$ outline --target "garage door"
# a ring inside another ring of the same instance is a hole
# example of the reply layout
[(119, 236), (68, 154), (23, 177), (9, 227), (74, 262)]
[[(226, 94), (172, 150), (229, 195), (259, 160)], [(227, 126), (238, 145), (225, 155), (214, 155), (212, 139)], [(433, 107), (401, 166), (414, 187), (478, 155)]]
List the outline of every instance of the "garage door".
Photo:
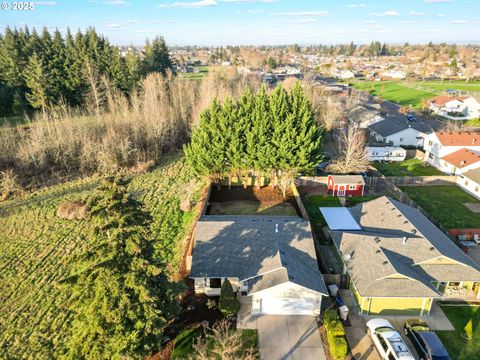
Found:
[(282, 298), (263, 298), (259, 300), (260, 306), (259, 312), (263, 314), (293, 315), (314, 315), (314, 310), (319, 309), (320, 305), (319, 301), (315, 299)]

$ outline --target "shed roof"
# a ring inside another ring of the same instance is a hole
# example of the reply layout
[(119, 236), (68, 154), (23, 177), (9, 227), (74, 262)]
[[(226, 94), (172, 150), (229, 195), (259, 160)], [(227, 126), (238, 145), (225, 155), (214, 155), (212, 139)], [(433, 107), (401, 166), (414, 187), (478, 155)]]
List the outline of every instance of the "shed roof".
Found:
[(476, 145), (480, 147), (480, 133), (472, 131), (454, 132), (442, 132), (440, 131), (435, 133), (441, 144), (447, 146), (469, 146)]
[(315, 250), (309, 222), (295, 216), (230, 216), (212, 215), (203, 217), (197, 223), (195, 233), (195, 243), (192, 253), (192, 265), (190, 277), (235, 277), (241, 280), (249, 279), (250, 291), (254, 292), (289, 281), (323, 294), (327, 294), (326, 286), (318, 268)]
[(351, 184), (360, 185), (364, 185), (365, 183), (364, 178), (360, 175), (330, 175), (333, 179), (335, 184), (344, 184), (348, 185)]
[(480, 168), (476, 168), (478, 169), (475, 169), (467, 171), (461, 175), (463, 176), (479, 184), (480, 184)]

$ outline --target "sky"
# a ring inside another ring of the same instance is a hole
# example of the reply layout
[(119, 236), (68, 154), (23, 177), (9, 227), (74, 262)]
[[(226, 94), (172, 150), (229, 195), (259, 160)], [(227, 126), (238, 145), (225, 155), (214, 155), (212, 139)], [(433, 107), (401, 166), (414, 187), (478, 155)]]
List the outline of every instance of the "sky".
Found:
[(456, 43), (480, 43), (480, 0), (284, 0), (80, 0), (34, 1), (34, 10), (12, 10), (13, 0), (0, 0), (0, 32), (7, 26), (14, 27), (28, 26), (40, 29), (45, 26), (52, 30), (57, 28), (64, 33), (67, 27), (74, 31), (92, 26), (116, 45), (142, 45), (146, 39), (161, 35), (166, 39), (168, 45), (277, 45), (298, 43), (302, 45), (346, 43), (352, 41), (358, 44), (368, 43), (374, 40), (391, 43), (425, 43), (430, 41)]

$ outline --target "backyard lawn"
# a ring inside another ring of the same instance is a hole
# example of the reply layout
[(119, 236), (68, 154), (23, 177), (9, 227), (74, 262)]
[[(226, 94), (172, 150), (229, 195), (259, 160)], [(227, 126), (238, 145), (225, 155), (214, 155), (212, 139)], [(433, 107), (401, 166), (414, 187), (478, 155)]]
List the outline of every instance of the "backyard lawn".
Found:
[(338, 197), (319, 195), (307, 195), (303, 197), (302, 196), (302, 200), (311, 222), (316, 225), (325, 225), (324, 219), (320, 212), (319, 207), (337, 207), (341, 206), (340, 201)]
[(433, 176), (444, 175), (442, 172), (418, 159), (410, 159), (400, 162), (374, 162), (372, 165), (385, 176)]
[(473, 212), (463, 205), (466, 203), (480, 203), (478, 200), (466, 193), (460, 188), (456, 186), (407, 186), (401, 188), (405, 193), (436, 220), (446, 228), (449, 229), (475, 228), (480, 228), (480, 214)]
[[(442, 309), (449, 319), (452, 324), (455, 328), (455, 331), (438, 331), (437, 333), (445, 346), (451, 358), (455, 360), (474, 360), (479, 358), (480, 350), (480, 306), (442, 306)], [(471, 340), (467, 340), (466, 336), (466, 329), (468, 329), (471, 324), (473, 336)]]
[(383, 195), (377, 194), (371, 194), (373, 195), (355, 196), (349, 197), (347, 200), (348, 206), (351, 207), (356, 205), (360, 203), (370, 201), (378, 198), (382, 196)]

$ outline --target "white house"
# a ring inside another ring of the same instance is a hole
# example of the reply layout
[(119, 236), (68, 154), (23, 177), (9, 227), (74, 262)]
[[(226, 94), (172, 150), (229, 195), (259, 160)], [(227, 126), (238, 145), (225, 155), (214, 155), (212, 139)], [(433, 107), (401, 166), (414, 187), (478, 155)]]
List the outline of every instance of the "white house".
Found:
[(337, 75), (339, 78), (344, 79), (351, 79), (355, 77), (355, 75), (353, 71), (347, 69), (345, 70), (341, 70)]
[[(467, 171), (475, 167), (475, 154), (480, 153), (480, 133), (474, 132), (457, 132), (453, 133), (443, 132), (435, 132), (425, 136), (424, 146), (425, 154), (424, 161), (444, 172), (449, 173), (460, 173), (463, 171)], [(469, 152), (464, 150), (471, 150)], [(452, 166), (456, 168), (454, 170)]]
[(242, 302), (252, 302), (252, 314), (313, 315), (319, 314), (323, 296), (328, 296), (327, 289), (318, 266), (314, 244), (309, 222), (295, 216), (248, 216), (206, 215), (197, 222), (190, 275), (194, 282), (196, 293), (203, 293), (209, 296), (219, 296), (222, 282), (228, 278), (238, 295), (244, 298)]
[(480, 117), (480, 103), (473, 97), (469, 96), (457, 97), (442, 96), (438, 96), (433, 98), (429, 101), (429, 107), (432, 112), (441, 116), (454, 120), (460, 120), (471, 119)]
[(412, 146), (419, 147), (423, 146), (423, 142), (426, 135), (431, 132), (430, 128), (426, 123), (419, 121), (412, 122), (407, 119), (407, 117), (400, 114), (395, 115), (386, 116), (383, 120), (370, 124), (368, 127), (375, 142), (386, 143), (395, 146)]
[(394, 79), (404, 79), (406, 78), (406, 74), (405, 71), (392, 69), (382, 73), (382, 77)]
[(392, 146), (367, 146), (366, 149), (368, 156), (368, 161), (401, 161), (405, 160), (406, 156), (406, 150), (400, 147)]
[(384, 118), (379, 115), (378, 111), (368, 109), (362, 106), (358, 106), (353, 109), (347, 114), (347, 118), (351, 124), (352, 124), (356, 127), (363, 128), (368, 128), (368, 126), (374, 123), (384, 120)]
[(463, 173), (457, 177), (457, 184), (468, 193), (480, 200), (480, 168), (468, 171)]

